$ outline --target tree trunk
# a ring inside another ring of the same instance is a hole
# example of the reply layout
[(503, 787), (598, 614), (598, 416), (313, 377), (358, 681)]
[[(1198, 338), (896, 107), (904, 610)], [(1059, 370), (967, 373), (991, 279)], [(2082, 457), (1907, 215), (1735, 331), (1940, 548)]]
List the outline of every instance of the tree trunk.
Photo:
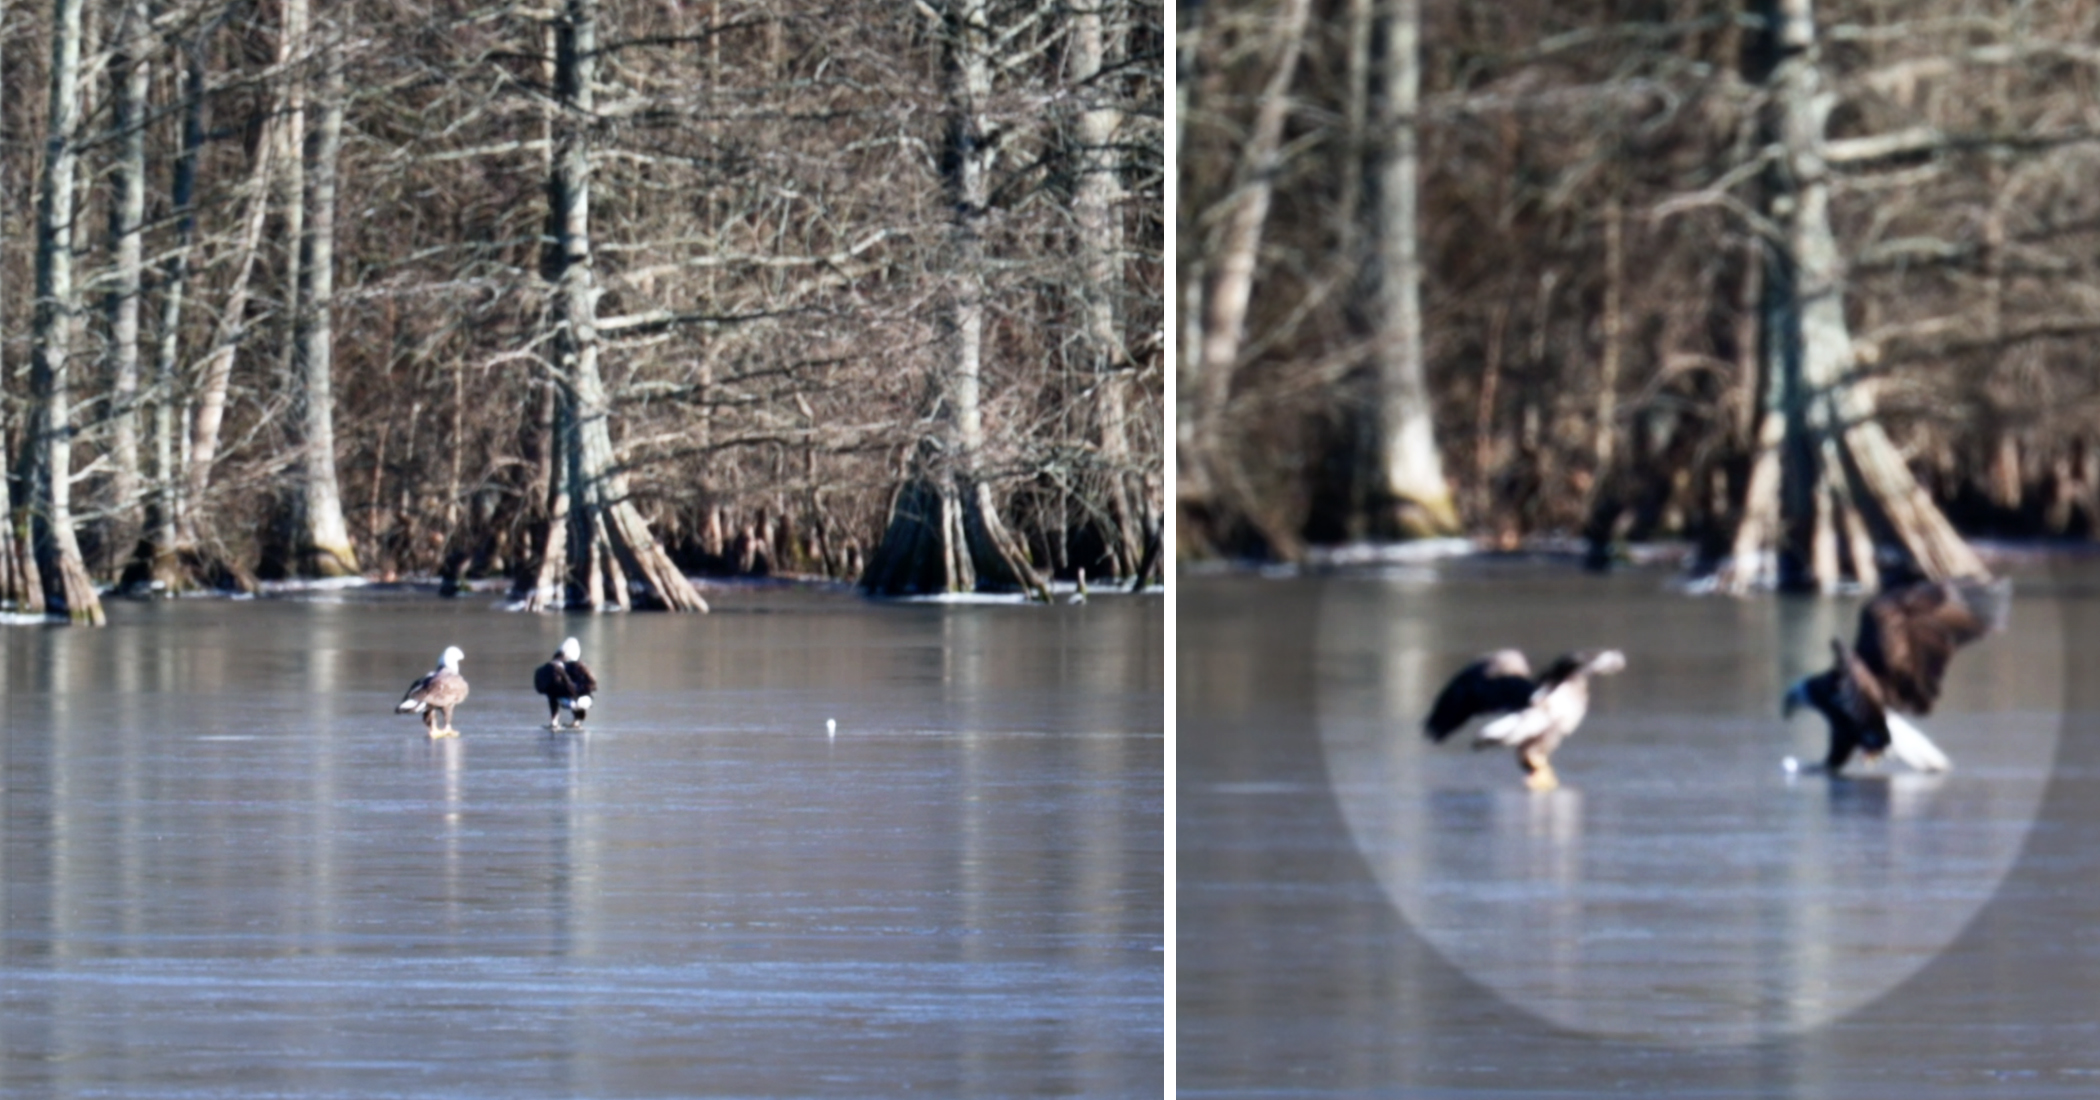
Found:
[[(1777, 578), (1766, 565), (1767, 551), (1776, 544), (1781, 523), (1780, 490), (1782, 479), (1782, 454), (1786, 446), (1787, 428), (1785, 387), (1781, 367), (1771, 355), (1760, 355), (1755, 366), (1750, 404), (1750, 465), (1731, 549), (1717, 572), (1717, 581), (1724, 590), (1741, 593), (1758, 586), (1773, 583)], [(1769, 278), (1777, 258), (1760, 265)]]
[[(249, 590), (255, 586), (250, 570), (221, 558), (215, 549), (206, 545), (207, 495), (220, 445), (235, 359), (246, 336), (246, 316), (256, 263), (262, 248), (277, 162), (279, 120), (287, 95), (281, 88), (261, 125), (247, 187), (247, 204), (239, 237), (234, 244), (233, 272), (202, 369), (194, 416), (183, 453), (174, 459), (179, 483), (172, 550), (155, 552), (153, 571), (170, 591), (204, 586)], [(192, 89), (202, 95), (202, 72), (193, 70)]]
[[(40, 581), (35, 565), (28, 512), (15, 508), (16, 480), (22, 470), (9, 462), (11, 453), (6, 440), (6, 417), (0, 414), (0, 523), (5, 525), (0, 531), (0, 604), (22, 613), (42, 614), (45, 610)], [(0, 378), (6, 378), (5, 361), (0, 361)], [(0, 89), (0, 100), (4, 100), (4, 89)], [(0, 242), (4, 242), (4, 232), (0, 232)]]
[(335, 459), (332, 332), (334, 242), (338, 171), (345, 106), (342, 48), (339, 35), (332, 27), (321, 46), (320, 120), (306, 138), (303, 206), (307, 209), (300, 251), (294, 375), (301, 399), (302, 460), (293, 566), (300, 575), (326, 577), (355, 576), (360, 570), (344, 517)]
[[(1914, 478), (1879, 424), (1844, 317), (1842, 260), (1829, 221), (1829, 178), (1824, 156), (1824, 128), (1833, 99), (1822, 90), (1811, 0), (1760, 0), (1773, 117), (1770, 126), (1783, 157), (1768, 176), (1768, 208), (1785, 235), (1766, 262), (1762, 342), (1767, 382), (1777, 387), (1757, 431), (1759, 450), (1747, 491), (1732, 557), (1720, 579), (1738, 589), (1758, 576), (1763, 541), (1776, 534), (1779, 545), (1777, 582), (1781, 587), (1829, 592), (1837, 588), (1848, 557), (1857, 581), (1870, 586), (1880, 582), (1879, 556), (1900, 558), (1899, 573), (1935, 578), (1987, 575), (1987, 570)], [(1767, 465), (1776, 453), (1778, 477)]]
[(236, 245), (235, 273), (214, 334), (211, 351), (204, 365), (188, 462), (184, 475), (184, 507), (178, 523), (177, 551), (185, 557), (203, 559), (201, 521), (214, 464), (219, 447), (235, 357), (245, 336), (245, 317), (253, 273), (266, 225), (277, 142), (275, 120), (265, 119), (249, 181), (248, 205), (243, 231)]
[(113, 474), (111, 487), (118, 516), (111, 525), (109, 544), (120, 552), (129, 552), (143, 526), (138, 420), (140, 368), (140, 320), (145, 206), (146, 122), (150, 83), (151, 26), (147, 0), (126, 0), (111, 66), (114, 110), (113, 126), (118, 152), (112, 187), (110, 230), (114, 282), (108, 298)]
[(1242, 518), (1257, 530), (1272, 555), (1290, 561), (1303, 555), (1302, 541), (1284, 521), (1270, 514), (1255, 498), (1233, 458), (1228, 421), (1232, 385), (1245, 330), (1262, 237), (1273, 194), (1273, 180), (1281, 165), (1282, 135), (1292, 103), (1288, 94), (1301, 55), (1310, 8), (1309, 0), (1284, 0), (1276, 29), (1275, 66), (1260, 98), (1216, 244), (1211, 249), (1202, 287), (1200, 340), (1192, 376), (1192, 451), (1182, 459), (1196, 469), (1183, 488), (1181, 508), (1209, 511), (1215, 524)]
[(560, 386), (548, 527), (534, 589), (525, 602), (532, 610), (631, 608), (636, 587), (645, 605), (680, 611), (707, 611), (705, 600), (671, 561), (628, 496), (626, 482), (615, 461), (609, 429), (610, 405), (598, 364), (597, 297), (590, 242), (589, 206), (591, 129), (595, 122), (592, 83), (598, 51), (597, 0), (568, 0), (556, 33), (557, 145), (549, 187), (554, 250), (548, 262), (555, 282), (553, 311)]
[(105, 617), (76, 540), (70, 504), (72, 429), (70, 421), (70, 338), (80, 306), (72, 268), (80, 92), (79, 78), (84, 0), (57, 0), (53, 13), (51, 79), (46, 153), (39, 197), (36, 264), (36, 302), (32, 334), (30, 432), (22, 454), (32, 546), (48, 608), (77, 624), (101, 625)]
[(1371, 164), (1371, 118), (1373, 39), (1378, 27), (1373, 0), (1344, 0), (1341, 17), (1345, 59), (1340, 163), (1346, 167), (1341, 173), (1334, 222), (1337, 253), (1351, 262), (1359, 262), (1362, 234), (1370, 222), (1363, 211), (1365, 174), (1353, 169)]
[[(1194, 427), (1199, 421), (1196, 402), (1204, 327), (1204, 288), (1208, 279), (1202, 250), (1189, 244), (1197, 239), (1198, 221), (1186, 200), (1176, 205), (1175, 222), (1180, 243), (1173, 261), (1178, 267), (1179, 300), (1167, 303), (1168, 324), (1178, 326), (1179, 346), (1173, 363), (1174, 381), (1170, 398), (1174, 405), (1171, 445), (1176, 456), (1171, 489), (1181, 554), (1206, 554), (1214, 551), (1190, 512), (1213, 496), (1202, 468), (1200, 442)], [(1172, 159), (1178, 163), (1183, 159), (1192, 100), (1192, 88), (1197, 82), (1198, 46), (1206, 12), (1201, 5), (1179, 9), (1174, 47), (1176, 72), (1173, 110)], [(1168, 185), (1186, 191), (1179, 176), (1171, 176)]]
[(1374, 527), (1406, 538), (1454, 534), (1461, 530), (1456, 507), (1443, 471), (1434, 431), (1432, 398), (1426, 385), (1420, 299), (1421, 270), (1417, 235), (1419, 55), (1420, 0), (1381, 0), (1377, 13), (1380, 56), (1376, 71), (1373, 132), (1379, 135), (1371, 174), (1370, 235), (1374, 252), (1369, 274), (1369, 310), (1378, 393), (1376, 417), (1380, 469), (1373, 500), (1380, 514)]
[(198, 29), (194, 40), (185, 45), (182, 147), (173, 167), (170, 199), (177, 221), (177, 242), (163, 263), (159, 333), (154, 370), (153, 435), (154, 479), (146, 500), (144, 530), (120, 584), (128, 592), (174, 591), (188, 586), (188, 573), (177, 550), (186, 510), (183, 493), (183, 454), (188, 437), (188, 401), (178, 382), (181, 325), (190, 279), (189, 259), (195, 243), (197, 219), (194, 201), (198, 162), (204, 142), (205, 73), (204, 58), (215, 20)]
[(1104, 470), (1102, 519), (1097, 523), (1108, 551), (1106, 564), (1114, 576), (1133, 576), (1141, 557), (1147, 499), (1143, 477), (1136, 469), (1129, 441), (1130, 362), (1120, 331), (1117, 304), (1123, 292), (1122, 265), (1123, 237), (1119, 208), (1124, 195), (1115, 148), (1122, 117), (1102, 84), (1111, 45), (1120, 29), (1108, 23), (1099, 4), (1083, 4), (1073, 10), (1069, 79), (1084, 101), (1073, 125), (1078, 150), (1073, 200), (1082, 270), (1081, 296), (1090, 387), (1094, 393), (1097, 445)]
[(287, 394), (297, 403), (304, 384), (298, 357), (304, 352), (300, 327), (306, 317), (304, 294), (309, 285), (309, 274), (305, 271), (308, 203), (312, 191), (306, 178), (309, 141), (307, 107), (314, 47), (308, 0), (280, 0), (280, 22), (276, 56), (282, 82), (280, 124), (276, 134), (279, 146), (275, 184), (279, 192), (276, 203), (282, 214), (282, 240), (286, 243), (284, 262), (284, 301), (279, 323), (285, 335), (279, 344), (282, 356), (280, 371)]
[[(39, 573), (36, 565), (28, 511), (16, 509), (13, 502), (12, 476), (0, 476), (0, 522), (5, 522), (5, 530), (0, 532), (0, 605), (20, 613), (41, 614), (46, 610)], [(0, 422), (0, 457), (8, 454), (4, 424)]]
[(949, 111), (948, 185), (954, 209), (946, 304), (948, 371), (932, 390), (943, 415), (939, 439), (924, 441), (914, 454), (906, 485), (896, 495), (882, 542), (872, 554), (862, 588), (879, 595), (984, 590), (1021, 590), (1047, 600), (1047, 587), (1001, 519), (990, 486), (979, 474), (984, 435), (981, 397), (986, 259), (982, 237), (994, 150), (985, 115), (992, 88), (991, 30), (985, 0), (954, 0), (945, 7)]
[(1597, 485), (1601, 485), (1610, 477), (1616, 455), (1617, 392), (1623, 354), (1623, 300), (1624, 296), (1623, 207), (1615, 197), (1608, 201), (1604, 213), (1605, 285), (1599, 325), (1601, 330), (1596, 421), (1593, 438), (1593, 458)]

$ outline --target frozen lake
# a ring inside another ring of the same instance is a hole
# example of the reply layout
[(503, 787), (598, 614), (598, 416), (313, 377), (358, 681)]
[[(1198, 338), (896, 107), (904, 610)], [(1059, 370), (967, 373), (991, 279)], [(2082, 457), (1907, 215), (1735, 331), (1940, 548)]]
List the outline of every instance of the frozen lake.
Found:
[[(489, 600), (367, 597), (111, 604), (108, 629), (0, 629), (0, 830), (0, 1096), (1120, 1096), (1157, 1094), (1162, 1056), (1162, 600), (1103, 596), (1082, 607), (879, 605), (831, 592), (710, 591), (715, 615), (532, 616), (494, 611)], [(550, 733), (530, 675), (567, 633), (578, 637), (603, 686), (586, 733)], [(454, 717), (462, 736), (433, 742), (392, 704), (448, 643), (462, 646), (473, 695)]]
[[(2100, 840), (2100, 685), (2082, 673), (2081, 646), (2100, 642), (2100, 572), (2087, 565), (2021, 573), (2011, 630), (1957, 656), (1941, 709), (1922, 724), (1956, 762), (1946, 777), (1909, 776), (1892, 767), (1841, 781), (1782, 773), (1782, 755), (1820, 756), (1823, 732), (1813, 715), (1782, 721), (1778, 698), (1790, 680), (1826, 664), (1828, 637), (1852, 637), (1857, 601), (1692, 598), (1669, 591), (1664, 574), (1634, 571), (1601, 578), (1540, 564), (1460, 562), (1302, 581), (1200, 580), (1182, 587), (1179, 666), (1179, 1079), (1186, 1095), (1813, 1097), (2091, 1096), (2100, 1086)], [(1482, 649), (1522, 645), (1537, 665), (1564, 648), (1625, 648), (1627, 672), (1599, 683), (1588, 723), (1555, 757), (1562, 791), (1526, 793), (1509, 755), (1427, 745), (1418, 725), (1442, 680)]]

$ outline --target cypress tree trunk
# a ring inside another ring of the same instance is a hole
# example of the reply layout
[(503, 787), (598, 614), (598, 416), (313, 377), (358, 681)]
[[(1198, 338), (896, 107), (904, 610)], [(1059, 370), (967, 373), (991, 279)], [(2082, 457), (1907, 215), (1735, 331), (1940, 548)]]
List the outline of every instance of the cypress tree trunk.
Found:
[(320, 118), (306, 138), (304, 238), (301, 243), (294, 374), (301, 400), (303, 448), (293, 566), (304, 576), (354, 576), (360, 571), (342, 510), (334, 449), (332, 366), (333, 256), (338, 173), (345, 106), (342, 47), (332, 27), (321, 47)]
[(229, 573), (204, 550), (202, 524), (208, 490), (221, 439), (235, 358), (244, 339), (245, 317), (254, 272), (265, 229), (278, 142), (276, 121), (265, 119), (250, 176), (248, 202), (242, 233), (236, 245), (235, 274), (214, 334), (212, 347), (204, 365), (187, 467), (183, 474), (183, 506), (177, 522), (176, 553), (191, 574), (184, 584), (204, 576), (221, 576)]
[(152, 43), (147, 0), (126, 0), (111, 66), (115, 138), (118, 150), (110, 215), (114, 283), (108, 299), (109, 327), (108, 362), (112, 388), (111, 403), (113, 476), (111, 485), (119, 516), (111, 526), (110, 545), (127, 551), (139, 536), (143, 522), (138, 420), (140, 371), (140, 314), (143, 259), (143, 223), (145, 214), (146, 120), (151, 75), (149, 59)]
[[(5, 530), (0, 532), (0, 604), (20, 613), (41, 614), (46, 610), (41, 581), (35, 561), (27, 509), (19, 510), (14, 506), (12, 484), (14, 477), (0, 475), (0, 520), (5, 522)], [(0, 425), (0, 457), (8, 454), (4, 425)]]
[(1201, 317), (1194, 362), (1189, 372), (1188, 444), (1182, 457), (1177, 506), (1184, 516), (1206, 513), (1213, 537), (1240, 520), (1257, 530), (1270, 555), (1290, 561), (1303, 555), (1302, 541), (1291, 526), (1259, 502), (1233, 458), (1228, 417), (1235, 370), (1245, 335), (1247, 315), (1276, 173), (1281, 165), (1282, 140), (1291, 105), (1289, 91), (1301, 58), (1310, 14), (1310, 0), (1283, 0), (1276, 22), (1274, 68), (1262, 92), (1209, 263), (1201, 281), (1201, 299), (1190, 312)]
[(1047, 600), (1047, 587), (1001, 519), (989, 484), (982, 478), (979, 464), (984, 442), (981, 396), (986, 258), (982, 232), (988, 201), (992, 146), (984, 115), (992, 89), (991, 32), (985, 0), (954, 0), (944, 8), (949, 102), (948, 185), (954, 210), (949, 257), (947, 371), (934, 388), (934, 399), (944, 413), (940, 437), (924, 441), (915, 452), (907, 481), (895, 497), (883, 540), (871, 556), (861, 587), (878, 595), (989, 590), (1021, 590)]
[(1102, 518), (1098, 521), (1113, 576), (1134, 576), (1142, 554), (1148, 495), (1141, 475), (1134, 469), (1129, 437), (1129, 363), (1121, 341), (1117, 306), (1123, 287), (1121, 254), (1124, 240), (1118, 210), (1124, 196), (1115, 145), (1121, 122), (1120, 112), (1105, 106), (1108, 91), (1100, 86), (1117, 29), (1104, 18), (1102, 5), (1089, 3), (1073, 8), (1069, 65), (1070, 82), (1084, 101), (1073, 122), (1073, 139), (1078, 148), (1073, 200), (1082, 271), (1081, 303), (1091, 388), (1095, 394), (1096, 443), (1104, 470)]
[[(0, 530), (0, 604), (22, 612), (42, 614), (44, 608), (40, 580), (35, 569), (26, 511), (18, 511), (14, 506), (16, 469), (7, 461), (11, 453), (7, 444), (4, 416), (0, 416), (0, 525), (5, 525)], [(4, 361), (0, 361), (0, 377), (4, 377)], [(5, 88), (0, 88), (0, 101), (4, 101)]]
[(609, 433), (610, 402), (600, 372), (595, 310), (597, 295), (590, 246), (589, 209), (591, 131), (595, 123), (592, 84), (598, 48), (596, 0), (568, 0), (556, 32), (557, 146), (548, 188), (555, 249), (548, 266), (555, 283), (553, 309), (559, 381), (547, 533), (533, 591), (525, 598), (528, 609), (630, 609), (638, 593), (644, 606), (680, 611), (707, 611), (705, 601), (667, 555), (628, 496), (626, 482), (615, 461)]
[(306, 175), (309, 150), (308, 87), (315, 52), (308, 0), (280, 0), (280, 24), (276, 54), (283, 84), (279, 113), (277, 173), (274, 183), (279, 192), (276, 201), (282, 221), (281, 240), (286, 241), (284, 264), (284, 304), (279, 322), (285, 334), (279, 343), (282, 357), (281, 372), (286, 391), (297, 401), (303, 386), (299, 358), (303, 352), (300, 327), (305, 317), (309, 273), (304, 268), (307, 258), (307, 210), (311, 191)]
[(1417, 238), (1419, 54), (1420, 0), (1381, 0), (1375, 13), (1382, 55), (1375, 69), (1377, 93), (1374, 97), (1372, 189), (1370, 237), (1373, 249), (1368, 300), (1378, 395), (1376, 411), (1379, 468), (1374, 499), (1380, 512), (1372, 527), (1405, 537), (1455, 534), (1460, 528), (1455, 503), (1443, 473), (1433, 425), (1431, 399), (1425, 379), (1420, 296), (1421, 272)]
[(1824, 127), (1834, 99), (1823, 91), (1811, 0), (1758, 0), (1765, 29), (1765, 84), (1772, 90), (1769, 127), (1783, 156), (1768, 177), (1768, 208), (1786, 236), (1764, 266), (1763, 351), (1769, 396), (1756, 432), (1759, 447), (1731, 560), (1722, 567), (1722, 583), (1740, 589), (1758, 578), (1763, 541), (1776, 535), (1779, 586), (1827, 592), (1839, 586), (1847, 563), (1857, 583), (1878, 586), (1883, 556), (1898, 560), (1900, 571), (1934, 579), (1987, 575), (1987, 569), (1913, 477), (1879, 424), (1845, 320), (1843, 262), (1829, 220), (1829, 178), (1824, 156)]
[(57, 0), (53, 10), (51, 83), (46, 153), (39, 196), (35, 310), (31, 380), (30, 434), (22, 451), (31, 543), (48, 608), (79, 624), (100, 625), (105, 617), (76, 540), (70, 506), (72, 428), (70, 422), (70, 335), (79, 311), (79, 292), (72, 278), (80, 88), (79, 77), (84, 0)]
[(184, 513), (183, 478), (177, 440), (187, 439), (188, 401), (178, 385), (181, 327), (190, 277), (189, 259), (195, 242), (197, 221), (194, 203), (198, 160), (204, 142), (205, 54), (208, 39), (217, 25), (215, 20), (196, 30), (196, 37), (185, 45), (182, 141), (172, 172), (170, 199), (177, 220), (177, 240), (162, 267), (159, 336), (155, 354), (152, 430), (153, 480), (145, 501), (144, 530), (120, 583), (127, 592), (169, 591), (188, 586), (188, 575), (177, 550)]

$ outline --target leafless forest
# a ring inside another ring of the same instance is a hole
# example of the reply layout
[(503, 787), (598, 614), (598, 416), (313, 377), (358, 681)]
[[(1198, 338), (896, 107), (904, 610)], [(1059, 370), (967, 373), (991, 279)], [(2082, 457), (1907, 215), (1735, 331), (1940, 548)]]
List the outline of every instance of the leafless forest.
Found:
[(705, 607), (688, 574), (797, 574), (856, 580), (879, 592), (1042, 587), (1052, 577), (1135, 578), (1152, 567), (1164, 511), (1164, 29), (1157, 5), (983, 0), (847, 5), (791, 0), (556, 0), (540, 5), (216, 0), (44, 0), (0, 7), (0, 315), (7, 534), (0, 542), (0, 604), (100, 622), (99, 591), (160, 592), (298, 576), (505, 578), (533, 607)]
[(2100, 370), (2091, 365), (2100, 312), (2100, 10), (2089, 4), (1752, 0), (1733, 9), (1679, 1), (1550, 3), (1539, 0), (1224, 0), (1181, 8), (1177, 30), (1179, 183), (1178, 540), (1181, 554), (1294, 558), (1319, 543), (1461, 530), (1509, 544), (1542, 533), (1586, 534), (1599, 549), (1628, 538), (1684, 538), (1724, 581), (1812, 587), (1879, 580), (1884, 569), (1941, 576), (1980, 569), (1957, 533), (2093, 538), (2100, 462)]

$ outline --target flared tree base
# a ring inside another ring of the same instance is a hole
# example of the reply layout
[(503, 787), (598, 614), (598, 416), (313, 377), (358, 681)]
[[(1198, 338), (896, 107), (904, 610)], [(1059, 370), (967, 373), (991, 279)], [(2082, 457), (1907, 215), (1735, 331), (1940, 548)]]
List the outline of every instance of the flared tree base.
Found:
[(260, 588), (256, 575), (244, 567), (196, 547), (167, 548), (148, 540), (141, 540), (118, 582), (118, 594), (135, 597), (171, 596), (191, 592), (221, 592), (254, 593)]
[(875, 596), (898, 596), (974, 592), (1027, 592), (1032, 598), (1048, 601), (1048, 584), (1028, 561), (992, 506), (989, 486), (980, 483), (961, 485), (952, 480), (923, 475), (914, 478), (899, 490), (883, 540), (870, 557), (859, 587)]
[(41, 577), (35, 565), (26, 525), (18, 527), (11, 522), (6, 531), (0, 533), (0, 606), (20, 613), (41, 614), (46, 608)]
[(56, 525), (47, 528), (40, 524), (35, 529), (36, 566), (45, 600), (44, 613), (54, 616), (63, 616), (72, 624), (101, 626), (105, 621), (104, 609), (81, 554), (69, 531)]
[(533, 572), (532, 590), (520, 594), (528, 611), (658, 610), (705, 613), (710, 609), (703, 597), (665, 552), (639, 513), (630, 504), (619, 502), (598, 509), (585, 508), (577, 517), (562, 516), (550, 524), (540, 567)]

